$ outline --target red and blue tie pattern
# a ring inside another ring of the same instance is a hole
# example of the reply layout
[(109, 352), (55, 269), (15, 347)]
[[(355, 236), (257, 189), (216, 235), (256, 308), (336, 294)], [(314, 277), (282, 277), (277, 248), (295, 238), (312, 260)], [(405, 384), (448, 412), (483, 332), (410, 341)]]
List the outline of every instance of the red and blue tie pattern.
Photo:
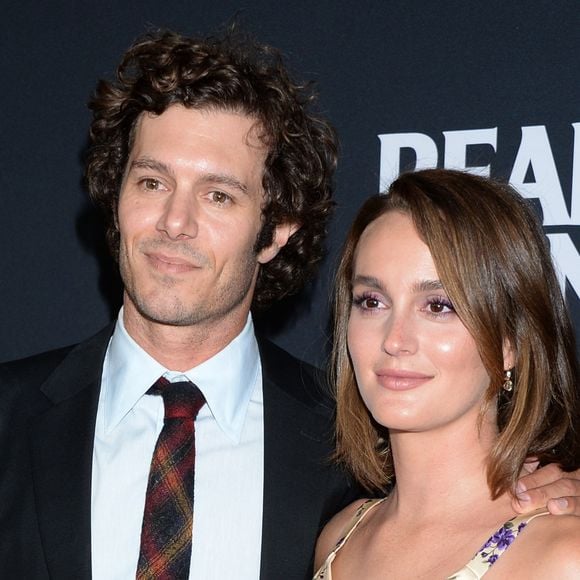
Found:
[(200, 390), (192, 382), (181, 382), (171, 383), (162, 377), (147, 392), (151, 395), (161, 395), (164, 401), (165, 413), (164, 424), (157, 441), (150, 468), (141, 535), (141, 544), (136, 576), (137, 580), (186, 580), (189, 576), (192, 542), (194, 481), (195, 465), (195, 419), (205, 400)]

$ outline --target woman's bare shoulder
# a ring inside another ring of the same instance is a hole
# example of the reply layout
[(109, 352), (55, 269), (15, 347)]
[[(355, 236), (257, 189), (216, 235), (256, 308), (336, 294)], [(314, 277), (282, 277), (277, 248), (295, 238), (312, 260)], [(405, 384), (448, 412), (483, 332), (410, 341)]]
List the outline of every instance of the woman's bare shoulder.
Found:
[(326, 559), (328, 555), (335, 547), (345, 529), (357, 512), (359, 508), (369, 500), (363, 499), (358, 499), (336, 514), (326, 525), (319, 536), (316, 547), (315, 558), (315, 569), (319, 569)]
[(527, 540), (521, 543), (522, 550), (518, 554), (518, 567), (520, 572), (530, 579), (557, 578), (561, 580), (578, 580), (580, 576), (580, 517), (566, 515), (556, 516), (549, 515), (538, 518), (530, 524), (529, 529), (523, 532), (522, 539), (527, 536)]
[(545, 560), (550, 569), (545, 571), (551, 573), (552, 577), (557, 577), (561, 580), (569, 579), (576, 579), (580, 578), (580, 518), (575, 516), (567, 515), (553, 516), (546, 517), (546, 527), (545, 531), (547, 548), (545, 556)]

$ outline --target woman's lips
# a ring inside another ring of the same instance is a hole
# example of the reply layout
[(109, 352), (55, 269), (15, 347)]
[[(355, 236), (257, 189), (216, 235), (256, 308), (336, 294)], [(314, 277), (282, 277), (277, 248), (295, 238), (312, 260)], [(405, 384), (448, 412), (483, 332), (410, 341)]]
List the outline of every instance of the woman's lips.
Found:
[(392, 390), (399, 391), (409, 390), (417, 387), (425, 383), (433, 378), (432, 376), (411, 371), (399, 370), (392, 370), (387, 369), (377, 371), (376, 374), (379, 384), (385, 388)]

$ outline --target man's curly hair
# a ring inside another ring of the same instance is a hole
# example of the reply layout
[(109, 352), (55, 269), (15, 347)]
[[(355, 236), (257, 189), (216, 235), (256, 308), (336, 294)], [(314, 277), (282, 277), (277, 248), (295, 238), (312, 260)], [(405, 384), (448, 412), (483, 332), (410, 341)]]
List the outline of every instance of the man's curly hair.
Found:
[(172, 105), (179, 104), (191, 108), (238, 112), (256, 118), (262, 130), (262, 138), (268, 150), (263, 180), (266, 197), (262, 213), (262, 229), (255, 244), (257, 252), (271, 243), (276, 225), (293, 222), (300, 226), (274, 259), (260, 268), (254, 299), (254, 306), (263, 306), (299, 290), (311, 274), (323, 255), (323, 243), (332, 206), (332, 177), (336, 166), (337, 148), (335, 132), (328, 123), (308, 111), (314, 100), (310, 85), (296, 83), (290, 78), (279, 52), (271, 47), (257, 44), (232, 32), (220, 38), (193, 39), (167, 30), (142, 36), (129, 48), (117, 70), (115, 82), (101, 80), (88, 106), (93, 112), (86, 175), (90, 196), (105, 213), (108, 243), (114, 257), (118, 259), (119, 235), (117, 224), (117, 210), (119, 195), (138, 120), (144, 111), (159, 115)]

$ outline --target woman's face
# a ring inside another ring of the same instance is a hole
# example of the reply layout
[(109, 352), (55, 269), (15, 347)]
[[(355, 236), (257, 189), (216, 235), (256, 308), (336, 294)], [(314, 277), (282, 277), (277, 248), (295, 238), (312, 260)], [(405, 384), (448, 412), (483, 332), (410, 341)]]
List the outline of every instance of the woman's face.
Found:
[(484, 394), (490, 382), (474, 340), (455, 312), (440, 281), (429, 249), (420, 238), (409, 216), (392, 210), (368, 225), (360, 240), (354, 257), (353, 272), (353, 302), (348, 329), (348, 345), (361, 395), (376, 421), (392, 430), (413, 431), (429, 431), (459, 422), (476, 424)]

